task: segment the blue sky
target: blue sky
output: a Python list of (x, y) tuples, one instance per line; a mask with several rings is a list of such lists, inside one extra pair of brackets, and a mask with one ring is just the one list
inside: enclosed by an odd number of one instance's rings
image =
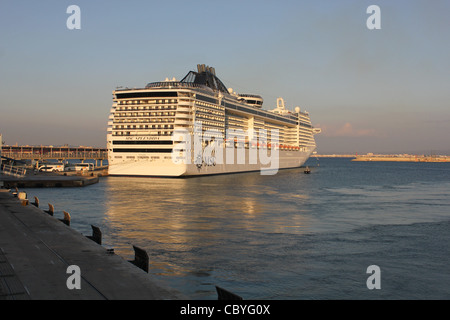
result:
[[(0, 130), (7, 144), (52, 145), (70, 144), (104, 147), (106, 143), (106, 126), (112, 101), (112, 91), (116, 86), (143, 87), (148, 83), (171, 77), (179, 79), (202, 63), (215, 67), (217, 74), (226, 85), (241, 93), (255, 93), (263, 96), (266, 110), (275, 107), (277, 97), (283, 97), (290, 108), (299, 106), (310, 113), (314, 125), (324, 130), (316, 137), (319, 153), (404, 153), (450, 153), (450, 43), (447, 38), (450, 28), (450, 1), (381, 1), (377, 0), (313, 1), (151, 1), (47, 0), (39, 1), (1, 0), (0, 5)], [(367, 7), (374, 4), (381, 8), (381, 30), (370, 30), (366, 27)], [(68, 30), (66, 8), (73, 3), (81, 8), (81, 30)]]

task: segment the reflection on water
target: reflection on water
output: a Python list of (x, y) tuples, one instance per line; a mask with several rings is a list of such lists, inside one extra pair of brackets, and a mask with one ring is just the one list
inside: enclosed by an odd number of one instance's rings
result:
[[(288, 183), (274, 184), (268, 177), (254, 173), (184, 179), (109, 177), (102, 180), (104, 192), (104, 215), (102, 225), (104, 232), (104, 242), (113, 247), (118, 254), (128, 259), (132, 259), (133, 255), (131, 243), (148, 251), (150, 259), (150, 275), (160, 277), (171, 286), (177, 288), (194, 299), (215, 299), (214, 285), (220, 285), (220, 281), (250, 280), (260, 257), (259, 252), (267, 247), (267, 234), (276, 234), (303, 233), (309, 227), (309, 218), (303, 214), (304, 210), (303, 205), (309, 196), (298, 188), (304, 176), (292, 171), (297, 177), (297, 191), (292, 190)], [(289, 176), (289, 172), (285, 172), (278, 177), (282, 182)]]
[(301, 233), (308, 225), (308, 217), (302, 215), (301, 203), (308, 199), (308, 195), (293, 192), (282, 193), (274, 187), (261, 184), (265, 178), (255, 173), (188, 179), (158, 179), (111, 177), (104, 179), (105, 189), (105, 222), (119, 242), (114, 244), (116, 251), (126, 255), (131, 255), (130, 248), (123, 239), (129, 239), (133, 244), (142, 246), (150, 252), (185, 252), (194, 250), (199, 247), (215, 246), (236, 240), (236, 237), (247, 232), (281, 233), (286, 232)]

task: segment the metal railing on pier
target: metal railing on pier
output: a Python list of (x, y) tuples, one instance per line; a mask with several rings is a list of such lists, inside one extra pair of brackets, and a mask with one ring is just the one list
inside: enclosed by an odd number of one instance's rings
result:
[(23, 177), (25, 176), (27, 171), (25, 168), (21, 167), (14, 166), (3, 164), (5, 165), (1, 165), (1, 169), (0, 171), (2, 174), (9, 175), (17, 177)]
[(2, 156), (17, 160), (36, 160), (59, 159), (64, 160), (73, 159), (88, 160), (86, 159), (99, 160), (107, 160), (107, 153), (106, 149), (99, 148), (79, 147), (60, 147), (42, 146), (38, 147), (26, 146), (2, 146)]

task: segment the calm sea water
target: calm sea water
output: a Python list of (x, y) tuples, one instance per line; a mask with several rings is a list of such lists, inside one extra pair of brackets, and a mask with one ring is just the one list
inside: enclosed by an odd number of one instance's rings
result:
[[(312, 158), (307, 163), (313, 170), (308, 176), (300, 169), (284, 170), (273, 176), (263, 176), (258, 173), (250, 173), (183, 179), (103, 177), (98, 184), (83, 188), (27, 189), (29, 197), (38, 196), (43, 208), (47, 202), (54, 204), (58, 216), (64, 209), (72, 215), (71, 227), (86, 235), (91, 233), (90, 224), (98, 225), (103, 233), (104, 246), (113, 247), (116, 253), (127, 259), (133, 259), (132, 244), (145, 249), (150, 257), (150, 277), (165, 285), (178, 290), (189, 299), (217, 299), (214, 285), (220, 286), (248, 299), (450, 299), (450, 163), (429, 163), (353, 162), (348, 159), (330, 158)], [(366, 273), (369, 265), (378, 265), (381, 271), (381, 289), (368, 290), (366, 283), (370, 274)]]

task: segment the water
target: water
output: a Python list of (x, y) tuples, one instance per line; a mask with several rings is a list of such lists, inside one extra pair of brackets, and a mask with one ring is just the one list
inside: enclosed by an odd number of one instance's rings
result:
[[(83, 188), (27, 189), (29, 197), (38, 196), (42, 207), (48, 202), (54, 204), (57, 211), (67, 210), (72, 216), (71, 227), (86, 235), (91, 234), (90, 224), (98, 225), (103, 233), (103, 246), (115, 247), (115, 252), (127, 259), (133, 259), (132, 244), (145, 249), (150, 257), (150, 278), (176, 289), (191, 299), (217, 299), (214, 284), (249, 299), (450, 299), (450, 195), (450, 165), (446, 163), (430, 163), (352, 162), (348, 159), (312, 159), (307, 163), (313, 170), (308, 176), (300, 169), (283, 170), (274, 176), (262, 176), (258, 173), (251, 173), (182, 179), (103, 177), (98, 184)], [(369, 265), (378, 265), (381, 271), (381, 289), (368, 290), (366, 283), (369, 276), (366, 272)]]

